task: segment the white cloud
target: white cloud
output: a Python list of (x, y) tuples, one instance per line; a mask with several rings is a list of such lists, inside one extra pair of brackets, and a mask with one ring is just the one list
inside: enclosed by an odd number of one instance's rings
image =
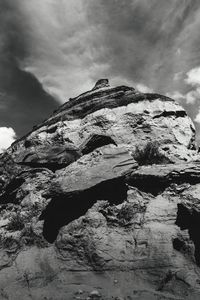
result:
[(183, 72), (178, 72), (174, 74), (173, 80), (176, 81), (180, 80), (182, 77), (183, 76)]
[(137, 83), (131, 80), (129, 80), (125, 78), (118, 76), (114, 76), (116, 77), (111, 78), (110, 82), (111, 86), (125, 85), (131, 87), (135, 88), (137, 90), (142, 93), (153, 93), (153, 89), (150, 88), (142, 83)]
[(144, 93), (151, 93), (154, 91), (152, 89), (141, 83), (137, 83), (139, 84), (136, 84), (136, 88), (139, 92)]
[(126, 78), (119, 76), (114, 76), (116, 77), (109, 78), (110, 85), (114, 87), (114, 86), (125, 85), (131, 87), (135, 87), (135, 85), (134, 81), (126, 79)]
[(166, 96), (167, 96), (178, 101), (185, 99), (187, 104), (195, 104), (197, 100), (200, 100), (200, 87), (199, 87), (194, 90), (192, 90), (186, 94), (185, 95), (181, 93), (178, 91), (176, 91), (172, 93), (167, 93)]
[(200, 109), (199, 107), (199, 111), (194, 120), (195, 122), (200, 123)]
[(11, 127), (7, 128), (9, 127), (0, 127), (0, 153), (4, 151), (6, 149), (14, 142), (16, 138), (16, 134), (14, 130)]
[(185, 98), (185, 96), (181, 93), (178, 91), (176, 91), (172, 93), (167, 93), (166, 96), (171, 98), (175, 100), (181, 100)]
[[(200, 99), (200, 67), (198, 67), (191, 69), (187, 74), (186, 73), (187, 77), (185, 80), (186, 83), (196, 88), (193, 90), (187, 93), (186, 96), (186, 103), (189, 104), (193, 104), (198, 100)], [(195, 117), (197, 118), (195, 120), (200, 118)]]
[(198, 100), (200, 99), (200, 88), (195, 89), (197, 90), (193, 90), (187, 93), (186, 96), (186, 103), (189, 104), (193, 104)]
[(192, 86), (196, 86), (200, 85), (200, 67), (197, 67), (192, 69), (188, 72), (187, 73), (187, 78), (185, 79), (186, 83), (192, 85)]

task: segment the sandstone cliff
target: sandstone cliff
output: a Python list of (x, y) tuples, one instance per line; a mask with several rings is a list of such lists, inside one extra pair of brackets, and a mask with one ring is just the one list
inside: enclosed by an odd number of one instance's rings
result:
[(0, 197), (0, 299), (44, 299), (48, 300), (93, 299), (117, 300), (124, 299), (200, 299), (200, 239), (198, 230), (200, 226), (200, 157), (196, 149), (194, 125), (182, 107), (172, 99), (158, 94), (143, 94), (129, 86), (110, 87), (107, 79), (98, 81), (92, 90), (66, 102), (45, 121), (24, 137), (17, 141), (1, 156), (0, 165), (1, 192)]

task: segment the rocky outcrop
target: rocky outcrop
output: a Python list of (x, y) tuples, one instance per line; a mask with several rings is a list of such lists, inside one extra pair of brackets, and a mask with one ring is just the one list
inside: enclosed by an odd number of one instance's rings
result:
[(128, 184), (138, 188), (143, 191), (156, 195), (161, 193), (172, 184), (176, 184), (180, 185), (184, 183), (189, 183), (187, 184), (194, 185), (200, 182), (200, 162), (196, 161), (198, 162), (191, 163), (193, 162), (188, 163), (160, 165), (143, 166), (139, 167), (136, 171), (134, 170), (129, 170), (126, 175), (126, 181)]
[[(56, 111), (54, 112), (52, 116), (41, 124), (34, 128), (34, 130), (22, 139), (14, 143), (7, 153), (10, 162), (12, 160), (17, 163), (22, 163), (27, 155), (33, 152), (40, 158), (46, 155), (48, 160), (48, 153), (52, 151), (52, 147), (57, 148), (58, 154), (60, 153), (60, 148), (65, 149), (69, 148), (78, 149), (93, 135), (106, 136), (110, 138), (119, 146), (126, 146), (128, 150), (133, 150), (136, 145), (140, 146), (144, 144), (148, 141), (157, 140), (165, 153), (174, 161), (190, 160), (194, 158), (196, 145), (195, 142), (195, 130), (193, 124), (182, 107), (173, 100), (167, 97), (156, 94), (143, 94), (139, 93), (133, 88), (124, 86), (120, 86), (115, 88), (107, 87), (107, 83), (102, 85), (98, 83), (98, 87), (67, 102)], [(4, 156), (1, 161), (4, 161)]]
[[(1, 156), (0, 165), (1, 178), (0, 211), (0, 299), (53, 299), (57, 300), (66, 299), (102, 299), (106, 300), (133, 299), (200, 299), (200, 241), (198, 231), (200, 223), (199, 197), (200, 183), (200, 164), (195, 142), (195, 130), (192, 122), (183, 108), (172, 99), (156, 94), (143, 94), (130, 87), (122, 86), (112, 88), (106, 78), (98, 81), (92, 90), (68, 101), (43, 122), (24, 137), (17, 141)], [(155, 146), (144, 148), (148, 143)]]
[(107, 87), (110, 87), (108, 79), (101, 79), (97, 81), (93, 89), (94, 90)]

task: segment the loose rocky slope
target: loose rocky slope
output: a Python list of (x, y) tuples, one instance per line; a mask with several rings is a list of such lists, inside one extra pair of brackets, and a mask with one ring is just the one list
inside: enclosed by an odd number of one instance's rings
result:
[[(198, 231), (200, 223), (200, 158), (196, 149), (194, 125), (182, 107), (170, 98), (156, 94), (141, 94), (133, 88), (124, 86), (110, 87), (108, 80), (104, 79), (97, 82), (92, 90), (70, 100), (53, 113), (51, 117), (36, 127), (29, 134), (17, 141), (1, 156), (0, 165), (1, 178), (0, 213), (0, 299), (39, 299), (53, 300), (88, 299), (123, 300), (140, 299), (200, 299), (200, 239)], [(145, 166), (137, 160), (138, 156), (149, 154), (142, 151), (147, 144), (154, 145), (153, 151), (154, 160), (145, 161)], [(156, 163), (157, 156), (161, 159)]]

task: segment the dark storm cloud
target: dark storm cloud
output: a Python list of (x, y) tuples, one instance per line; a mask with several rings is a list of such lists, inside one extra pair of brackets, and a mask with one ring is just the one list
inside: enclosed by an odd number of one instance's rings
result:
[(25, 15), (21, 12), (19, 2), (17, 1), (1, 0), (0, 3), (0, 127), (4, 126), (13, 128), (19, 136), (30, 130), (33, 125), (42, 120), (58, 105), (52, 96), (48, 95), (44, 90), (42, 86), (36, 78), (31, 74), (23, 70), (21, 66), (23, 62), (29, 55), (30, 50), (29, 29), (27, 20)]
[(142, 84), (161, 93), (188, 92), (190, 88), (185, 84), (183, 76), (198, 63), (198, 51), (199, 21), (200, 5), (197, 0), (108, 0), (70, 0), (66, 1), (46, 0), (41, 1), (37, 0), (17, 0), (24, 14), (29, 20), (29, 37), (32, 44), (29, 55), (23, 65), (23, 69), (31, 72), (38, 78), (46, 90), (63, 102), (69, 97), (73, 96), (91, 87), (94, 82), (101, 77), (109, 77), (114, 84), (122, 81), (132, 84)]

